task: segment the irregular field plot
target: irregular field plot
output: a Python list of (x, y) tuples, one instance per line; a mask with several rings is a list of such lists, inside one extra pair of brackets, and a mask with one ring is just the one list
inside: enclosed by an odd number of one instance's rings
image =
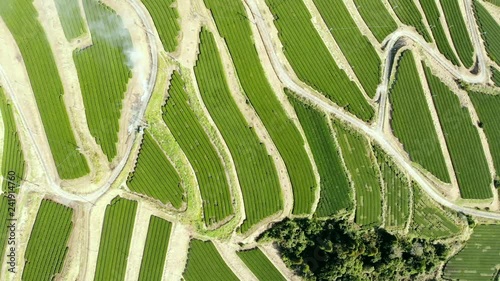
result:
[(497, 69), (493, 67), (491, 67), (492, 77), (492, 81), (493, 79), (494, 84), (496, 87), (500, 87), (500, 70)]
[(463, 249), (457, 254), (449, 260), (444, 269), (444, 277), (448, 279), (459, 280), (492, 280), (499, 264), (500, 256), (500, 243), (498, 243), (500, 236), (500, 225), (477, 225), (474, 229), (473, 233)]
[(443, 131), (457, 179), (460, 189), (461, 197), (467, 199), (484, 199), (492, 197), (492, 192), (490, 187), (492, 180), (477, 128), (473, 124), (468, 109), (461, 106), (459, 98), (438, 78), (434, 76), (429, 68), (425, 67), (426, 76), (432, 95)]
[(198, 240), (191, 240), (186, 268), (183, 276), (186, 281), (196, 281), (215, 280), (226, 281), (235, 280), (235, 281), (239, 280), (227, 265), (222, 258), (215, 247), (212, 242), (206, 242)]
[(290, 101), (294, 107), (311, 149), (320, 177), (320, 197), (316, 213), (319, 217), (327, 217), (335, 214), (342, 210), (350, 210), (353, 206), (352, 202), (353, 198), (351, 187), (342, 163), (339, 150), (335, 142), (326, 116), (310, 106), (305, 104), (290, 92), (287, 93)]
[(178, 37), (180, 29), (179, 20), (179, 15), (176, 8), (172, 6), (176, 0), (140, 0), (144, 4), (152, 18), (157, 31), (165, 51), (172, 52), (175, 50), (178, 44)]
[[(362, 93), (355, 83), (351, 81), (345, 72), (339, 68), (322, 39), (311, 22), (311, 15), (302, 0), (266, 0), (269, 7), (275, 18), (274, 22), (278, 30), (284, 53), (297, 75), (299, 79), (310, 85), (317, 90), (339, 105), (360, 118), (366, 121), (370, 120), (373, 116), (374, 110), (364, 97)], [(369, 95), (375, 94), (370, 92)]]
[(131, 191), (145, 194), (151, 197), (160, 200), (163, 204), (171, 203), (174, 208), (179, 209), (184, 201), (184, 191), (182, 187), (180, 176), (169, 161), (160, 147), (148, 131), (145, 131), (144, 137), (136, 164), (134, 171), (128, 177), (127, 184)]
[(292, 186), (294, 199), (293, 214), (310, 214), (315, 198), (314, 191), (317, 187), (310, 161), (304, 147), (304, 141), (293, 122), (287, 115), (272, 89), (266, 77), (256, 49), (254, 43), (251, 29), (242, 1), (224, 0), (204, 0), (214, 17), (219, 32), (224, 39), (228, 47), (242, 87), (250, 105), (253, 107), (265, 126), (270, 136), (285, 164)]
[(272, 159), (267, 153), (265, 146), (261, 143), (254, 130), (250, 127), (240, 111), (228, 87), (223, 67), (213, 35), (204, 29), (200, 35), (200, 52), (195, 69), (195, 73), (202, 98), (206, 107), (220, 131), (232, 155), (243, 196), (246, 218), (240, 229), (244, 232), (263, 219), (281, 210), (283, 205), (282, 194), (277, 172)]
[(483, 39), (485, 43), (486, 49), (490, 58), (498, 65), (500, 65), (500, 26), (493, 16), (489, 13), (479, 1), (474, 1), (475, 12), (478, 23), (481, 33)]
[(7, 240), (10, 236), (10, 231), (8, 227), (11, 222), (7, 220), (10, 218), (9, 210), (9, 206), (11, 208), (15, 207), (15, 201), (11, 201), (4, 195), (0, 195), (0, 226), (2, 230), (0, 233), (0, 252), (5, 254), (0, 257), (0, 262), (10, 262), (10, 258), (5, 256), (11, 253), (5, 251), (7, 247), (11, 247), (7, 245)]
[(172, 225), (171, 223), (156, 216), (151, 216), (150, 218), (148, 231), (142, 259), (139, 277), (139, 281), (152, 281), (156, 280), (161, 281), (163, 273), (170, 236)]
[(390, 5), (391, 5), (393, 10), (397, 16), (403, 24), (415, 27), (418, 33), (422, 35), (426, 41), (431, 42), (432, 38), (428, 32), (421, 14), (413, 0), (389, 0)]
[(124, 280), (126, 269), (130, 245), (134, 226), (138, 202), (121, 198), (116, 196), (106, 208), (100, 242), (99, 251), (97, 259), (97, 264), (94, 279), (95, 281)]
[(364, 21), (378, 41), (381, 42), (391, 33), (395, 31), (398, 27), (396, 23), (389, 13), (381, 0), (354, 0), (357, 9)]
[(68, 249), (67, 244), (73, 225), (72, 221), (73, 209), (54, 202), (49, 200), (42, 200), (26, 249), (25, 258), (25, 264), (22, 276), (22, 280), (53, 280), (56, 274), (60, 272)]
[(234, 213), (231, 195), (224, 167), (216, 149), (207, 135), (194, 112), (190, 106), (190, 101), (187, 95), (184, 82), (178, 72), (174, 72), (170, 82), (169, 96), (166, 103), (162, 108), (164, 120), (187, 157), (195, 172), (203, 201), (204, 222), (208, 226), (223, 220)]
[(254, 274), (260, 281), (266, 281), (271, 280), (273, 281), (286, 280), (283, 276), (277, 269), (274, 265), (265, 255), (259, 248), (249, 250), (236, 252), (239, 257)]
[(395, 81), (391, 87), (389, 94), (390, 101), (392, 106), (391, 119), (391, 126), (395, 135), (403, 145), (404, 149), (408, 152), (411, 160), (421, 165), (442, 181), (446, 182), (450, 182), (450, 180), (436, 131), (420, 80), (412, 53), (406, 50), (400, 59), (396, 75)]
[(80, 36), (84, 34), (86, 31), (84, 20), (83, 20), (78, 0), (55, 0), (56, 7), (59, 18), (61, 22), (62, 27), (67, 40), (71, 40)]
[(102, 149), (110, 162), (116, 156), (119, 127), (119, 123), (124, 96), (131, 73), (130, 69), (133, 63), (125, 54), (133, 51), (132, 43), (129, 32), (125, 28), (121, 19), (114, 11), (98, 0), (83, 0), (84, 8), (92, 39), (92, 45), (82, 50), (75, 50), (73, 56), (81, 87), (86, 116), (90, 132)]
[(63, 179), (72, 179), (82, 177), (90, 171), (85, 157), (77, 151), (77, 146), (63, 99), (64, 91), (52, 51), (43, 28), (37, 19), (38, 14), (33, 5), (31, 0), (5, 0), (0, 2), (0, 15), (11, 32), (20, 50), (29, 77), (46, 135), (55, 163), (59, 177)]
[(375, 166), (373, 155), (366, 139), (356, 132), (335, 121), (334, 125), (337, 137), (346, 166), (351, 176), (355, 188), (356, 198), (356, 214), (355, 219), (356, 223), (363, 225), (377, 224), (381, 224), (382, 206), (381, 189), (378, 170)]

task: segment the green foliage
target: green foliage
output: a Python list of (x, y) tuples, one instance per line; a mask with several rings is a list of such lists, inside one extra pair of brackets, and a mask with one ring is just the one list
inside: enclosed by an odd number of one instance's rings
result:
[(461, 106), (459, 98), (438, 78), (434, 76), (429, 68), (425, 66), (425, 73), (433, 98), (450, 155), (460, 189), (461, 197), (467, 199), (484, 199), (492, 197), (492, 192), (490, 187), (492, 180), (486, 159), (478, 132), (471, 119), (468, 109)]
[(500, 6), (500, 0), (486, 0), (484, 1), (489, 2), (497, 6)]
[(436, 131), (426, 99), (412, 53), (409, 51), (405, 51), (400, 59), (396, 75), (395, 81), (391, 87), (389, 96), (392, 107), (391, 125), (395, 136), (399, 139), (405, 149), (409, 154), (411, 160), (421, 165), (441, 180), (445, 182), (450, 182), (450, 180)]
[(398, 27), (396, 23), (389, 13), (381, 0), (354, 0), (357, 9), (364, 21), (378, 41), (381, 42), (391, 33), (395, 31)]
[(410, 227), (410, 232), (415, 234), (421, 237), (425, 237), (435, 239), (450, 237), (459, 234), (461, 230), (454, 221), (450, 218), (450, 214), (444, 211), (433, 203), (427, 194), (426, 194), (420, 189), (416, 183), (412, 182), (413, 200), (413, 221)]
[[(25, 170), (25, 163), (18, 132), (15, 121), (12, 107), (13, 105), (8, 101), (2, 88), (0, 86), (0, 109), (3, 121), (4, 128), (3, 151), (1, 173), (3, 178), (2, 183), (2, 191), (5, 192), (14, 191), (9, 189), (9, 173), (14, 172), (16, 178), (14, 184), (17, 185), (21, 184)], [(18, 187), (14, 190), (17, 194)], [(11, 188), (13, 185), (11, 182)]]
[(315, 198), (314, 191), (317, 187), (311, 163), (304, 147), (304, 141), (294, 123), (287, 115), (266, 78), (254, 41), (245, 9), (241, 1), (227, 0), (204, 0), (206, 5), (211, 11), (220, 34), (224, 39), (230, 52), (240, 82), (249, 103), (254, 109), (266, 128), (270, 136), (285, 164), (291, 182), (294, 199), (293, 214), (310, 214)]
[(325, 115), (294, 97), (292, 93), (287, 90), (288, 98), (294, 107), (311, 149), (318, 171), (320, 178), (320, 184), (321, 192), (316, 214), (321, 217), (327, 217), (335, 214), (342, 210), (349, 210), (353, 208), (352, 197), (352, 190), (341, 160), (340, 153), (334, 141), (333, 136)]
[(187, 281), (196, 281), (213, 280), (228, 281), (233, 280), (237, 281), (238, 279), (236, 276), (226, 264), (215, 247), (212, 242), (206, 242), (198, 240), (192, 240), (190, 246), (186, 268), (184, 274), (184, 279)]
[(186, 155), (195, 172), (203, 201), (203, 211), (205, 224), (209, 226), (221, 221), (234, 213), (231, 195), (224, 167), (218, 154), (191, 107), (189, 99), (187, 95), (184, 82), (178, 72), (175, 71), (170, 81), (171, 84), (168, 92), (169, 96), (166, 103), (162, 108), (164, 121), (170, 129), (176, 140)]
[(250, 127), (240, 111), (228, 87), (224, 70), (213, 35), (205, 29), (200, 33), (200, 53), (194, 70), (196, 75), (201, 96), (206, 107), (220, 131), (232, 155), (243, 196), (246, 218), (240, 230), (244, 232), (263, 219), (279, 211), (283, 208), (281, 189), (276, 169), (272, 158), (268, 155), (265, 147), (260, 141), (253, 128)]
[(180, 176), (169, 161), (160, 147), (148, 131), (146, 130), (134, 171), (130, 173), (127, 181), (127, 185), (131, 191), (141, 193), (159, 200), (164, 204), (171, 203), (173, 207), (179, 209), (184, 201), (184, 191), (182, 187)]
[[(355, 83), (351, 81), (345, 72), (339, 68), (331, 54), (315, 28), (311, 21), (311, 15), (302, 0), (265, 0), (274, 16), (274, 22), (278, 30), (284, 53), (297, 75), (299, 79), (310, 85), (337, 104), (365, 121), (371, 120), (374, 114), (374, 110), (364, 97), (362, 93)], [(368, 95), (374, 95), (374, 92), (368, 91)], [(363, 71), (362, 67), (358, 71)], [(368, 89), (373, 88), (369, 85)]]
[(81, 14), (79, 3), (81, 1), (75, 0), (55, 0), (56, 7), (59, 18), (65, 35), (68, 41), (76, 38), (82, 35), (86, 32), (85, 24)]
[(447, 39), (446, 34), (440, 20), (441, 15), (437, 5), (436, 0), (420, 0), (421, 5), (428, 22), (438, 48), (441, 53), (456, 66), (460, 66), (460, 63), (449, 43)]
[(375, 165), (373, 156), (367, 140), (363, 136), (339, 123), (338, 121), (334, 121), (334, 126), (343, 157), (347, 168), (355, 188), (356, 200), (356, 223), (363, 225), (377, 224), (381, 224), (382, 206), (381, 189), (379, 177), (379, 172)]
[(389, 157), (380, 147), (374, 145), (373, 149), (378, 162), (383, 180), (385, 185), (385, 200), (387, 207), (385, 214), (385, 228), (392, 229), (404, 230), (408, 222), (410, 211), (410, 192), (408, 180), (405, 174), (403, 174), (393, 161)]
[(500, 95), (492, 95), (476, 92), (468, 92), (480, 121), (488, 142), (495, 169), (500, 175), (500, 116), (498, 112), (500, 105)]
[[(10, 252), (5, 252), (6, 247), (8, 242), (7, 242), (10, 235), (10, 230), (8, 227), (10, 223), (9, 218), (10, 220), (9, 207), (16, 207), (14, 201), (9, 201), (7, 197), (3, 195), (0, 195), (0, 229), (2, 229), (0, 232), (0, 252), (5, 254), (0, 257), (0, 262), (6, 262), (10, 262), (10, 258), (6, 257)], [(10, 202), (10, 206), (9, 205)]]
[(489, 13), (479, 1), (473, 1), (474, 3), (475, 12), (478, 23), (481, 33), (483, 39), (485, 43), (486, 49), (489, 56), (497, 65), (500, 65), (500, 40), (497, 38), (500, 38), (500, 26), (493, 16)]
[(380, 69), (381, 61), (375, 49), (371, 44), (367, 37), (362, 34), (356, 23), (351, 16), (343, 1), (317, 0), (313, 0), (326, 24), (359, 80), (367, 95), (373, 98), (380, 80), (381, 73)]
[(412, 0), (388, 0), (398, 18), (400, 19), (403, 24), (415, 27), (418, 33), (421, 34), (426, 41), (431, 42), (432, 38), (429, 33), (423, 20), (422, 15), (418, 9), (414, 1)]
[(357, 225), (343, 219), (332, 219), (325, 221), (320, 220), (300, 219), (291, 220), (287, 219), (274, 225), (271, 229), (264, 233), (263, 238), (275, 240), (285, 264), (307, 280), (418, 280), (422, 276), (438, 271), (438, 266), (448, 255), (448, 247), (443, 244), (420, 238), (411, 238), (391, 234), (381, 228), (361, 228)]
[(500, 252), (500, 243), (498, 243), (500, 236), (500, 225), (477, 225), (474, 229), (472, 236), (467, 242), (464, 248), (456, 255), (449, 260), (444, 269), (444, 277), (451, 280), (493, 280), (493, 277), (499, 265), (498, 257)]
[(153, 21), (165, 51), (170, 52), (174, 52), (178, 44), (178, 37), (180, 30), (179, 19), (179, 15), (177, 9), (172, 5), (177, 0), (141, 0), (141, 1), (147, 9)]
[(283, 276), (277, 269), (274, 265), (265, 255), (259, 248), (254, 248), (254, 249), (236, 252), (240, 258), (246, 265), (254, 274), (258, 280), (263, 281), (284, 281), (286, 280)]
[(25, 264), (22, 276), (22, 280), (53, 280), (56, 274), (61, 271), (66, 254), (68, 250), (67, 243), (72, 230), (73, 225), (72, 221), (73, 209), (49, 200), (42, 200), (35, 221), (26, 249), (25, 258)]
[(89, 173), (89, 168), (86, 159), (78, 150), (77, 144), (70, 123), (64, 102), (64, 91), (52, 51), (44, 31), (38, 20), (38, 14), (31, 0), (5, 0), (0, 2), (0, 15), (13, 36), (20, 50), (29, 77), (46, 135), (59, 176), (63, 179), (76, 179)]
[(105, 281), (124, 280), (126, 272), (127, 262), (135, 220), (138, 202), (121, 198), (117, 195), (106, 208), (101, 236), (94, 281)]
[(496, 87), (500, 87), (500, 70), (496, 69), (498, 68), (492, 67), (491, 68), (492, 75), (492, 79), (494, 83), (494, 84)]
[(151, 216), (150, 218), (148, 231), (140, 268), (139, 281), (152, 281), (156, 280), (161, 281), (167, 253), (169, 242), (172, 224), (167, 221), (155, 216)]
[(123, 99), (131, 73), (130, 68), (133, 63), (127, 56), (132, 56), (133, 47), (129, 32), (124, 26), (122, 20), (114, 11), (98, 0), (83, 0), (86, 16), (93, 42), (92, 46), (81, 50), (75, 50), (73, 55), (79, 78), (88, 125), (90, 132), (102, 149), (110, 162), (117, 154), (116, 144), (118, 140), (119, 123), (120, 119)]
[(450, 34), (458, 55), (464, 66), (468, 68), (472, 67), (474, 60), (473, 61), (474, 49), (468, 31), (467, 27), (462, 14), (462, 11), (459, 4), (459, 0), (440, 0)]

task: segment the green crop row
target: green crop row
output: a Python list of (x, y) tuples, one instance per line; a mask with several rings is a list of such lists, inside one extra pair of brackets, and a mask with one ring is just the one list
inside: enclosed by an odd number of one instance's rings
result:
[(227, 265), (218, 252), (212, 242), (206, 242), (195, 239), (191, 241), (186, 268), (183, 276), (186, 281), (220, 280), (221, 281), (239, 280)]
[(344, 126), (337, 121), (334, 121), (334, 126), (343, 157), (355, 189), (356, 199), (356, 210), (355, 219), (356, 223), (363, 225), (368, 225), (373, 224), (377, 225), (381, 223), (382, 209), (382, 202), (379, 170), (375, 166), (373, 154), (366, 138), (353, 130)]
[(472, 66), (474, 62), (473, 58), (474, 50), (462, 12), (459, 4), (459, 0), (440, 0), (450, 34), (456, 50), (460, 59), (464, 65), (468, 68)]
[(497, 6), (500, 6), (500, 0), (486, 0), (484, 1), (489, 2)]
[(494, 84), (496, 87), (500, 87), (500, 70), (496, 69), (498, 68), (492, 67), (491, 68), (492, 75), (492, 79), (494, 83)]
[(367, 37), (362, 34), (358, 26), (351, 16), (343, 1), (317, 0), (313, 0), (327, 26), (355, 73), (368, 96), (375, 97), (377, 87), (380, 81), (381, 72), (380, 70), (381, 60), (374, 48), (371, 44)]
[(476, 16), (481, 33), (483, 39), (485, 43), (486, 49), (489, 56), (497, 65), (500, 65), (500, 26), (493, 16), (489, 13), (479, 1), (474, 1)]
[(171, 203), (174, 208), (179, 209), (184, 201), (184, 192), (179, 175), (167, 158), (161, 148), (148, 131), (146, 131), (144, 137), (134, 171), (130, 173), (127, 181), (127, 185), (131, 191), (141, 193), (159, 200), (164, 204)]
[(380, 147), (374, 145), (373, 149), (375, 153), (385, 187), (385, 200), (387, 207), (385, 214), (385, 228), (394, 228), (400, 230), (404, 230), (408, 221), (410, 213), (410, 186), (407, 178), (399, 169), (393, 161)]
[(155, 216), (151, 216), (150, 218), (148, 231), (140, 268), (139, 277), (138, 281), (161, 281), (162, 279), (169, 242), (171, 232), (172, 224), (165, 220)]
[(431, 71), (428, 67), (424, 67), (427, 80), (439, 118), (441, 125), (456, 175), (462, 198), (471, 199), (483, 199), (492, 197), (491, 185), (492, 181), (484, 151), (477, 130), (472, 121), (467, 108), (462, 107), (459, 99), (440, 79), (433, 75)]
[(25, 258), (25, 264), (22, 276), (22, 280), (53, 280), (56, 274), (60, 272), (62, 268), (68, 248), (68, 240), (73, 228), (72, 218), (73, 214), (73, 209), (54, 202), (49, 200), (42, 200), (35, 221), (26, 249)]
[(350, 210), (354, 207), (352, 202), (353, 198), (351, 187), (343, 166), (339, 150), (335, 142), (326, 116), (310, 106), (305, 104), (297, 98), (291, 92), (287, 91), (288, 97), (294, 107), (307, 139), (313, 155), (318, 171), (320, 178), (320, 198), (316, 212), (319, 217), (327, 217), (335, 214), (342, 210)]
[(399, 62), (395, 80), (390, 90), (389, 96), (392, 107), (391, 125), (395, 136), (399, 139), (405, 149), (409, 154), (410, 159), (429, 171), (442, 181), (446, 182), (450, 182), (449, 176), (433, 122), (413, 56), (410, 51), (405, 51), (402, 55)]
[(95, 273), (94, 280), (98, 281), (119, 280), (124, 280), (129, 252), (134, 226), (138, 202), (121, 198), (117, 195), (106, 208), (102, 230), (96, 268)]
[(253, 107), (266, 128), (285, 164), (292, 185), (294, 201), (293, 214), (310, 214), (315, 198), (315, 191), (317, 187), (311, 163), (304, 147), (304, 142), (297, 128), (286, 113), (268, 81), (255, 46), (254, 39), (242, 1), (226, 0), (203, 0), (210, 10), (214, 18), (220, 34), (225, 40), (231, 55), (240, 82), (249, 103)]
[(263, 219), (283, 209), (282, 194), (278, 176), (272, 158), (268, 155), (265, 147), (260, 141), (253, 128), (249, 126), (239, 109), (229, 89), (221, 60), (213, 35), (205, 29), (200, 33), (200, 48), (198, 60), (194, 70), (200, 91), (201, 96), (206, 107), (220, 131), (231, 153), (235, 166), (243, 196), (246, 218), (240, 230), (244, 232)]
[(86, 32), (86, 28), (81, 12), (78, 0), (55, 0), (56, 9), (66, 38), (67, 40), (71, 40), (78, 37), (82, 35)]
[(381, 0), (354, 0), (357, 9), (364, 21), (378, 41), (381, 42), (390, 34), (395, 31), (398, 27), (396, 23), (386, 8)]
[(74, 179), (88, 174), (89, 168), (85, 157), (80, 153), (72, 130), (64, 102), (64, 91), (52, 51), (44, 31), (38, 20), (38, 14), (31, 0), (5, 0), (0, 2), (0, 15), (13, 36), (19, 48), (29, 77), (46, 135), (59, 176), (63, 179)]
[(133, 50), (131, 38), (120, 17), (115, 12), (98, 0), (84, 0), (83, 2), (86, 16), (92, 38), (92, 46), (81, 50), (74, 50), (73, 57), (79, 78), (88, 125), (90, 132), (102, 149), (110, 162), (116, 156), (117, 152), (116, 146), (118, 141), (119, 124), (124, 94), (127, 89), (127, 84), (131, 76), (130, 68), (133, 63)]
[[(311, 21), (311, 15), (302, 0), (266, 0), (267, 4), (274, 16), (274, 21), (275, 25), (278, 30), (284, 53), (296, 73), (298, 78), (325, 95), (334, 102), (365, 121), (371, 120), (375, 112), (355, 83), (351, 81), (345, 72), (339, 68)], [(373, 88), (370, 85), (368, 89)], [(362, 67), (359, 71), (363, 71)]]
[(173, 7), (173, 3), (177, 0), (141, 0), (144, 5), (147, 9), (149, 13), (152, 18), (160, 39), (165, 50), (166, 51), (171, 52), (175, 51), (178, 44), (178, 36), (180, 31), (179, 16), (178, 12), (176, 7)]
[(277, 269), (275, 266), (265, 255), (259, 248), (254, 248), (254, 249), (236, 252), (239, 257), (252, 272), (256, 276), (258, 280), (263, 281), (284, 281), (286, 280), (283, 276)]
[(6, 195), (0, 195), (0, 229), (3, 229), (0, 232), (0, 252), (7, 254), (0, 256), (0, 262), (3, 263), (5, 258), (5, 262), (10, 262), (10, 257), (5, 257), (11, 252), (5, 252), (6, 247), (8, 243), (8, 239), (10, 236), (10, 230), (8, 227), (10, 223), (9, 219), (11, 218), (11, 213), (9, 212), (9, 208), (16, 207), (15, 201), (9, 201)]
[(168, 91), (169, 97), (166, 103), (162, 108), (164, 120), (187, 157), (195, 172), (203, 201), (203, 211), (205, 224), (209, 226), (221, 221), (234, 213), (230, 189), (223, 164), (214, 146), (207, 135), (191, 107), (189, 99), (187, 95), (184, 82), (178, 72), (174, 72), (170, 82), (170, 87)]
[(440, 19), (441, 15), (437, 5), (439, 4), (434, 0), (420, 0), (421, 5), (428, 22), (430, 26), (431, 31), (434, 37), (438, 50), (449, 60), (455, 65), (459, 67), (460, 63), (448, 41), (446, 35), (445, 31), (441, 23)]
[(451, 218), (449, 214), (435, 205), (428, 196), (420, 188), (415, 182), (412, 183), (413, 199), (413, 220), (410, 227), (410, 232), (418, 235), (424, 237), (438, 239), (460, 234), (461, 230)]
[(500, 251), (500, 243), (498, 243), (500, 236), (500, 225), (476, 225), (470, 238), (467, 242), (464, 248), (448, 261), (444, 269), (443, 277), (449, 280), (494, 280), (495, 273), (498, 272), (498, 258)]
[(429, 33), (423, 20), (422, 14), (421, 14), (413, 0), (388, 0), (391, 6), (396, 15), (400, 20), (403, 24), (415, 27), (418, 33), (422, 35), (427, 42), (431, 42), (432, 38)]

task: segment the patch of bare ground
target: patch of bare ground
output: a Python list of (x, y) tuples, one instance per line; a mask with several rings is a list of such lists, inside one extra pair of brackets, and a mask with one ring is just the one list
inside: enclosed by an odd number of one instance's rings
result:
[(174, 223), (172, 227), (168, 250), (163, 273), (163, 280), (182, 280), (182, 276), (186, 266), (188, 256), (190, 237), (191, 239), (190, 231), (183, 225), (179, 223)]
[(221, 256), (225, 262), (236, 275), (240, 280), (259, 280), (255, 276), (239, 257), (237, 255), (238, 246), (234, 244), (217, 242), (218, 241), (214, 241), (214, 244), (218, 251)]
[(288, 268), (284, 263), (280, 256), (279, 257), (279, 253), (274, 244), (264, 244), (259, 247), (266, 256), (274, 265), (287, 280), (296, 281), (302, 280), (301, 279), (301, 278), (293, 273), (293, 271)]
[(138, 205), (130, 247), (127, 260), (127, 264), (126, 271), (125, 280), (138, 280), (144, 248), (148, 231), (150, 212), (141, 207), (144, 205), (141, 201), (138, 201)]

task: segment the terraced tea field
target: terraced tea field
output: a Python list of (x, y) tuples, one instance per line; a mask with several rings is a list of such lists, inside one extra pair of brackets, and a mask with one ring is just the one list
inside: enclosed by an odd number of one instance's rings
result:
[(398, 26), (384, 5), (382, 0), (354, 0), (357, 10), (360, 14), (364, 21), (378, 41), (381, 42), (389, 35), (396, 30)]
[(238, 280), (237, 277), (226, 264), (211, 241), (207, 242), (195, 239), (190, 242), (190, 246), (186, 268), (183, 276), (185, 280), (189, 281), (216, 280)]
[(167, 253), (171, 231), (172, 225), (171, 223), (156, 216), (151, 216), (149, 222), (148, 232), (146, 240), (146, 244), (144, 247), (144, 252), (142, 258), (139, 276), (138, 280), (145, 281), (162, 280), (164, 265)]
[(72, 40), (85, 34), (86, 32), (86, 27), (82, 15), (78, 0), (68, 0), (70, 1), (62, 0), (55, 0), (56, 9), (65, 35), (68, 40)]
[(260, 281), (271, 280), (275, 280), (277, 281), (282, 280), (286, 280), (273, 264), (263, 253), (259, 248), (255, 248), (255, 249), (243, 251), (238, 252), (238, 255), (249, 268), (256, 276)]

